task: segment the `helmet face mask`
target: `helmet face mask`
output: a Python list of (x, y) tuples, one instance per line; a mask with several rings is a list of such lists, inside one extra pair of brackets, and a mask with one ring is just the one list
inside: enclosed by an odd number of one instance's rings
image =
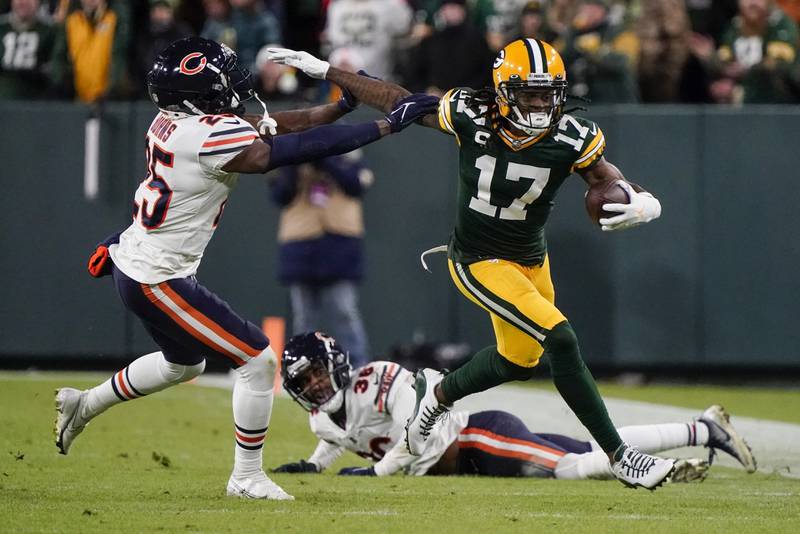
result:
[(244, 114), (244, 102), (255, 97), (255, 92), (253, 86), (252, 76), (250, 72), (247, 68), (240, 66), (237, 62), (229, 72), (229, 77), (230, 83), (236, 102), (232, 102), (233, 112), (239, 115)]
[(283, 354), (281, 372), (284, 388), (296, 402), (308, 411), (320, 409), (329, 413), (337, 411), (341, 407), (344, 390), (349, 384), (351, 369), (347, 354), (343, 352), (333, 338), (320, 332), (315, 332), (292, 337), (287, 344)]
[(190, 37), (173, 42), (160, 53), (146, 79), (149, 94), (152, 101), (158, 108), (168, 112), (185, 113), (196, 115), (230, 113), (241, 114), (244, 110), (243, 102), (254, 95), (249, 71), (238, 65), (236, 53), (226, 46), (200, 37)]
[(498, 90), (498, 96), (501, 101), (501, 106), (505, 105), (510, 111), (509, 115), (505, 117), (512, 125), (530, 135), (537, 135), (547, 130), (555, 124), (560, 116), (565, 98), (566, 84), (562, 86), (555, 86), (551, 84), (525, 83), (527, 82), (515, 83), (501, 83)]
[(295, 401), (301, 402), (301, 400), (309, 406), (314, 407), (319, 407), (327, 403), (336, 395), (336, 391), (333, 386), (329, 372), (326, 366), (319, 361), (309, 363), (307, 368), (297, 374), (292, 385), (291, 390), (297, 393)]
[(520, 39), (509, 44), (500, 51), (493, 66), (493, 76), (499, 113), (514, 127), (529, 135), (539, 135), (553, 127), (560, 119), (566, 98), (567, 82), (563, 61), (557, 51), (548, 43), (531, 39)]

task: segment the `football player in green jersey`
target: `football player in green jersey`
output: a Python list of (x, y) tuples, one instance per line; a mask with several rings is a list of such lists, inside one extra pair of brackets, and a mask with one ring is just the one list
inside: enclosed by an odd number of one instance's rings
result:
[[(604, 231), (626, 228), (647, 222), (660, 216), (661, 206), (652, 195), (625, 181), (620, 171), (603, 157), (605, 146), (603, 133), (595, 123), (563, 113), (568, 82), (562, 58), (552, 46), (540, 40), (520, 39), (502, 48), (493, 65), (494, 87), (477, 91), (466, 88), (451, 89), (441, 98), (438, 114), (425, 116), (421, 123), (454, 136), (460, 148), (457, 223), (448, 248), (450, 274), (461, 293), (490, 313), (497, 343), (478, 352), (469, 362), (446, 376), (432, 369), (419, 370), (416, 377), (417, 404), (406, 428), (406, 443), (411, 454), (422, 454), (434, 423), (459, 399), (509, 381), (529, 379), (543, 352), (548, 354), (553, 381), (565, 401), (607, 454), (615, 474), (625, 485), (655, 489), (666, 479), (674, 468), (674, 461), (645, 454), (623, 443), (610, 419), (593, 378), (582, 359), (576, 335), (564, 315), (554, 304), (554, 290), (549, 271), (544, 229), (557, 189), (572, 172), (580, 174), (589, 185), (620, 179), (631, 201), (627, 204), (605, 204), (604, 209), (618, 214), (599, 220)], [(409, 93), (403, 87), (339, 70), (305, 52), (271, 48), (271, 60), (298, 68), (314, 78), (326, 79), (350, 90), (358, 99), (381, 110), (389, 110), (396, 101)]]
[(0, 16), (0, 99), (35, 99), (45, 97), (49, 88), (49, 83), (46, 68), (53, 50), (56, 34), (56, 29), (39, 15), (40, 0), (12, 0), (10, 12)]

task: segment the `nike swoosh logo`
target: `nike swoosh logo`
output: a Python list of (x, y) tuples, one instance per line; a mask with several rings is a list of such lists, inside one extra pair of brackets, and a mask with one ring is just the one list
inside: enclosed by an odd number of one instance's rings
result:
[(403, 104), (403, 109), (398, 111), (400, 114), (400, 120), (403, 121), (405, 117), (407, 111), (409, 107), (413, 105), (413, 103), (407, 103)]

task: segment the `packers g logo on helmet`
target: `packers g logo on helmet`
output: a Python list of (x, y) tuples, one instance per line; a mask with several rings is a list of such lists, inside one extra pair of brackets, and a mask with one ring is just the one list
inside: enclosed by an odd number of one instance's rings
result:
[(497, 100), (500, 114), (509, 121), (512, 125), (530, 135), (538, 135), (549, 129), (559, 120), (566, 97), (567, 84), (565, 67), (561, 56), (550, 44), (540, 40), (528, 39), (520, 39), (510, 43), (500, 51), (493, 65), (492, 76), (497, 95)]
[(505, 50), (501, 49), (496, 58), (493, 65), (493, 69), (498, 69), (503, 63), (505, 59)]

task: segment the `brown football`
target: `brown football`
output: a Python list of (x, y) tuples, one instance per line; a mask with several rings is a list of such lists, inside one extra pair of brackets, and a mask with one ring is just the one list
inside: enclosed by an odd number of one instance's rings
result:
[(614, 180), (607, 182), (600, 182), (595, 184), (588, 189), (585, 196), (585, 203), (587, 212), (594, 223), (599, 225), (599, 219), (611, 217), (617, 214), (617, 212), (609, 212), (602, 209), (602, 206), (609, 203), (615, 203), (628, 204), (630, 200), (628, 193), (623, 187), (619, 185), (620, 180)]

